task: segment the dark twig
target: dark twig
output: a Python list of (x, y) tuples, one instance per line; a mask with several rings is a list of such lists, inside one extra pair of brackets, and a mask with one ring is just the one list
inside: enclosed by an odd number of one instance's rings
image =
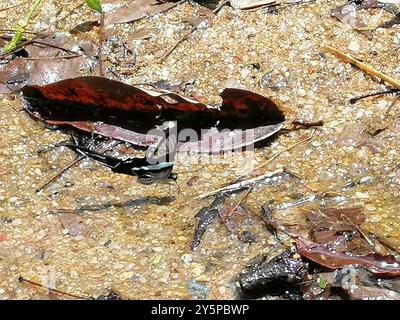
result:
[(400, 96), (400, 95), (397, 95), (397, 96), (391, 104), (386, 111), (385, 115), (387, 116), (388, 115), (390, 111), (397, 102), (398, 100), (399, 102)]
[(387, 94), (396, 93), (400, 91), (400, 90), (396, 88), (393, 88), (385, 91), (381, 91), (368, 94), (357, 97), (352, 98), (348, 101), (352, 104), (354, 104), (358, 101), (365, 98), (377, 96)]
[(50, 288), (45, 286), (41, 284), (30, 280), (22, 277), (21, 275), (18, 279), (19, 282), (25, 284), (33, 285), (33, 286), (45, 289), (54, 293), (67, 296), (78, 299), (86, 300), (90, 299), (84, 297), (68, 293), (55, 289)]
[(24, 3), (19, 3), (21, 4), (18, 4), (11, 6), (3, 8), (0, 9), (0, 12), (12, 9), (22, 5)]
[(86, 156), (84, 156), (82, 155), (76, 159), (64, 168), (49, 180), (43, 185), (40, 188), (36, 189), (36, 192), (39, 192), (45, 188), (56, 180), (63, 174), (76, 164), (83, 160)]

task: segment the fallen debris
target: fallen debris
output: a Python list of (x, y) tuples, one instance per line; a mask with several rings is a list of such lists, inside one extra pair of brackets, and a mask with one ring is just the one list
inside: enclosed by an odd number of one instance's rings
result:
[(383, 73), (364, 63), (339, 50), (329, 46), (325, 47), (325, 49), (329, 52), (333, 54), (345, 62), (350, 63), (354, 65), (362, 70), (368, 74), (372, 76), (377, 77), (385, 81), (393, 86), (398, 89), (400, 89), (400, 82), (397, 80)]
[(259, 297), (265, 295), (280, 295), (287, 294), (287, 292), (299, 292), (299, 286), (298, 284), (306, 280), (308, 276), (308, 265), (299, 258), (295, 253), (296, 252), (286, 251), (285, 252), (275, 257), (268, 261), (265, 261), (258, 265), (253, 266), (246, 269), (239, 275), (239, 282), (242, 290), (245, 295)]

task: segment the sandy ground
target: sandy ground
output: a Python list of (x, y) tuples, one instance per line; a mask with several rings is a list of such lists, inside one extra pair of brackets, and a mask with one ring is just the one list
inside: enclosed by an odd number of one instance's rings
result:
[[(164, 185), (156, 187), (139, 185), (133, 177), (113, 174), (107, 169), (88, 160), (73, 168), (38, 195), (34, 190), (74, 159), (74, 153), (65, 149), (58, 149), (44, 155), (37, 155), (38, 148), (66, 139), (62, 133), (46, 129), (19, 110), (24, 102), (17, 96), (1, 96), (0, 116), (0, 299), (49, 299), (48, 292), (18, 283), (19, 275), (34, 281), (45, 281), (60, 290), (87, 297), (105, 294), (112, 289), (131, 299), (181, 299), (194, 298), (225, 299), (237, 297), (237, 276), (249, 260), (259, 254), (272, 254), (284, 250), (254, 216), (249, 216), (244, 225), (257, 236), (257, 243), (245, 244), (229, 233), (221, 222), (215, 221), (205, 234), (198, 251), (189, 250), (196, 222), (194, 216), (199, 209), (210, 203), (213, 199), (195, 200), (196, 196), (234, 180), (244, 170), (261, 163), (310, 134), (311, 130), (301, 130), (279, 135), (271, 144), (253, 153), (227, 155), (227, 161), (181, 155), (176, 170), (179, 174), (180, 194)], [(316, 1), (310, 4), (288, 6), (271, 13), (263, 11), (243, 12), (224, 7), (210, 24), (198, 29), (166, 59), (160, 62), (156, 57), (170, 49), (188, 28), (184, 20), (197, 15), (201, 8), (187, 4), (182, 5), (165, 14), (127, 24), (107, 28), (107, 32), (120, 34), (135, 50), (139, 67), (118, 79), (131, 83), (153, 82), (161, 79), (173, 83), (196, 79), (188, 90), (210, 102), (217, 102), (219, 91), (228, 86), (242, 87), (274, 98), (300, 118), (308, 120), (324, 120), (325, 125), (317, 129), (311, 141), (283, 154), (262, 169), (266, 172), (285, 168), (303, 180), (286, 179), (254, 188), (243, 203), (254, 212), (259, 212), (261, 204), (271, 203), (281, 221), (296, 223), (304, 222), (304, 209), (325, 206), (362, 206), (367, 217), (363, 230), (383, 237), (400, 250), (399, 200), (400, 190), (399, 142), (400, 124), (398, 116), (399, 104), (385, 113), (395, 97), (389, 96), (363, 100), (351, 106), (348, 98), (385, 88), (380, 82), (367, 76), (323, 50), (325, 44), (345, 51), (398, 79), (400, 75), (398, 48), (400, 41), (400, 26), (376, 30), (372, 41), (330, 17), (330, 11), (345, 1)], [(176, 200), (166, 205), (146, 204), (79, 213), (86, 235), (70, 236), (61, 224), (56, 210), (111, 203), (122, 203), (145, 197), (161, 197), (175, 194)], [(71, 13), (76, 4), (72, 1), (44, 1), (48, 9), (36, 17), (32, 29), (39, 30), (53, 24), (58, 31), (66, 31), (89, 17), (90, 11), (81, 6)], [(286, 209), (281, 205), (310, 194), (310, 188), (315, 191), (336, 191), (338, 196), (328, 201), (316, 201)], [(28, 10), (26, 4), (1, 17), (1, 23), (9, 28)], [(367, 21), (374, 24), (390, 19), (390, 14), (382, 10), (371, 10), (360, 15)], [(149, 40), (131, 40), (128, 35), (141, 27), (154, 28), (155, 37)], [(346, 191), (338, 192), (338, 188), (348, 183), (362, 182)], [(200, 176), (195, 185), (188, 187), (186, 183), (192, 176)], [(97, 32), (88, 32), (84, 37), (96, 39)], [(236, 204), (241, 194), (227, 201)], [(374, 136), (367, 133), (387, 128)], [(266, 87), (271, 84), (280, 87), (274, 90)], [(107, 72), (107, 77), (117, 77)]]

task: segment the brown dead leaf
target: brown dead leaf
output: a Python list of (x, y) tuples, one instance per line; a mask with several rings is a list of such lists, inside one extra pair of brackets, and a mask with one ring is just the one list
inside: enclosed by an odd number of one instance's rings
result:
[[(97, 64), (96, 59), (82, 53), (92, 54), (94, 55), (97, 50), (94, 44), (89, 41), (84, 41), (78, 42), (72, 37), (63, 33), (53, 33), (51, 34), (40, 34), (34, 39), (39, 43), (34, 43), (30, 44), (25, 47), (28, 57), (18, 57), (10, 61), (6, 64), (0, 66), (0, 93), (9, 93), (18, 91), (23, 87), (28, 84), (44, 85), (68, 78), (76, 77), (83, 74), (88, 75), (97, 72)], [(75, 51), (82, 46), (83, 48), (79, 51)]]
[(75, 214), (67, 212), (63, 212), (58, 214), (59, 219), (63, 227), (63, 228), (68, 230), (68, 234), (72, 236), (76, 236), (80, 235), (85, 236), (87, 235), (87, 228), (83, 223), (83, 219), (79, 216)]
[(281, 1), (267, 0), (230, 0), (230, 2), (231, 6), (235, 9), (243, 9), (241, 10), (247, 9), (251, 9), (259, 7), (278, 4)]
[(131, 22), (149, 16), (166, 11), (176, 6), (179, 3), (171, 2), (167, 2), (163, 3), (156, 0), (138, 0), (128, 4), (110, 12), (105, 14), (105, 18), (104, 21), (105, 25), (124, 23)]

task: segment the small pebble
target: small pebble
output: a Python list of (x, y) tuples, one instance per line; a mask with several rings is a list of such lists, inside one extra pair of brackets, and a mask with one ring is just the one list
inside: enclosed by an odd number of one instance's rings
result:
[(188, 254), (185, 254), (181, 256), (181, 261), (185, 263), (191, 263), (193, 260), (192, 255)]

